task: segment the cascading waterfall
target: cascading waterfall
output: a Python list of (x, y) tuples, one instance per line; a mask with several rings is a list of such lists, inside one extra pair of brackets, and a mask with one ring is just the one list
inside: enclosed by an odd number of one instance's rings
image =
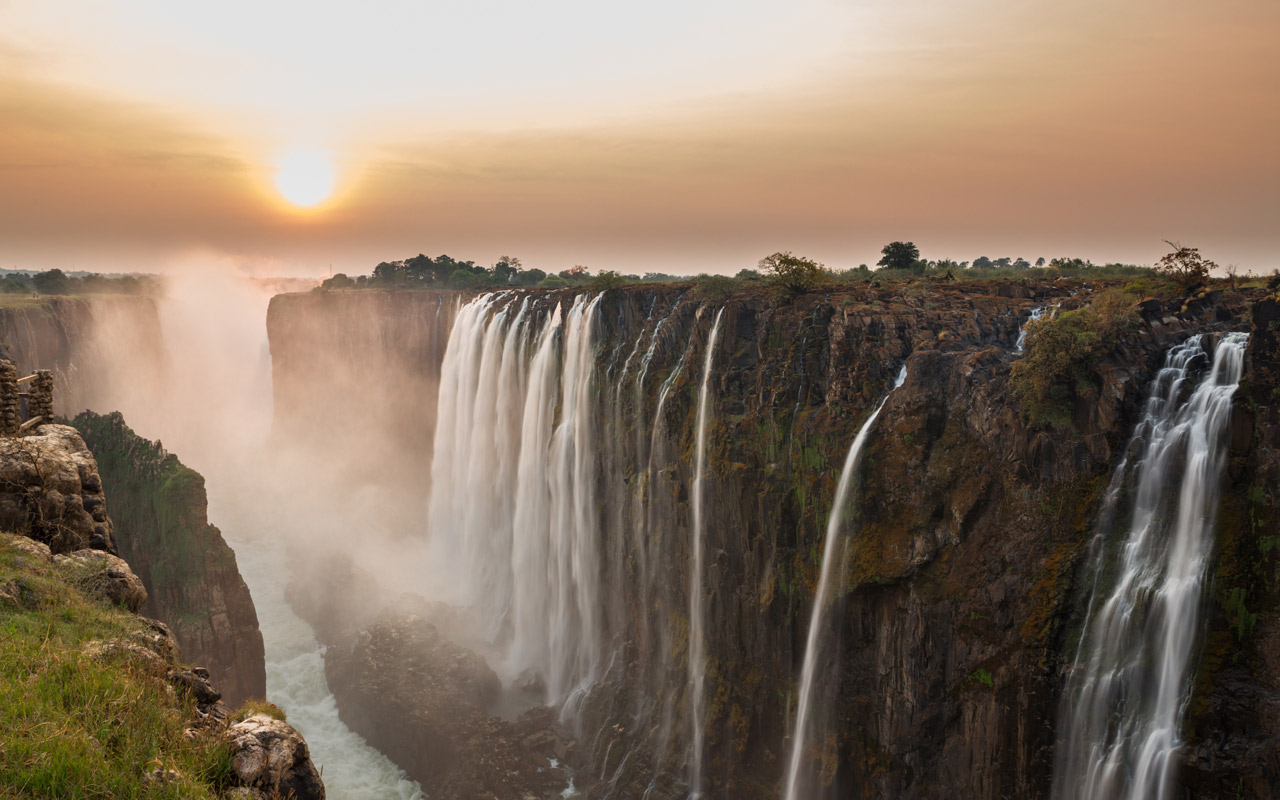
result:
[(1014, 349), (1016, 353), (1023, 353), (1030, 323), (1039, 320), (1043, 317), (1047, 307), (1043, 306), (1031, 308), (1028, 320), (1023, 323)]
[(547, 703), (567, 706), (599, 676), (602, 631), (597, 509), (594, 495), (596, 456), (592, 431), (595, 367), (595, 319), (600, 297), (577, 296), (566, 314), (559, 303), (549, 310), (510, 295), (492, 294), (477, 298), (458, 310), (442, 370), (429, 514), (432, 563), (440, 565), (442, 582), (468, 577), (457, 597), (482, 614), (493, 644), (501, 648), (509, 675), (527, 673), (543, 680)]
[[(860, 456), (875, 421), (888, 399), (888, 394), (862, 425), (846, 457), (833, 500), (825, 538), (819, 582), (813, 601), (797, 704), (796, 718), (784, 789), (785, 800), (800, 800), (801, 767), (809, 737), (811, 724), (810, 719), (815, 692), (814, 687), (820, 635), (824, 627), (825, 616), (835, 564), (841, 560), (835, 550), (843, 520), (843, 511), (856, 477)], [(903, 384), (906, 377), (905, 365), (895, 379), (894, 390)]]
[(707, 428), (709, 413), (709, 380), (713, 364), (714, 350), (724, 311), (722, 307), (716, 316), (708, 339), (698, 397), (698, 408), (696, 426), (697, 438), (693, 485), (691, 494), (692, 516), (692, 537), (689, 595), (690, 638), (688, 660), (690, 703), (690, 716), (692, 723), (690, 797), (701, 797), (702, 788), (705, 700), (706, 655), (703, 587), (702, 585), (704, 532), (705, 528), (703, 486)]
[[(1169, 798), (1182, 722), (1191, 687), (1191, 659), (1199, 632), (1199, 613), (1212, 546), (1214, 514), (1226, 456), (1225, 436), (1233, 396), (1242, 374), (1246, 334), (1229, 332), (1220, 338), (1210, 360), (1201, 335), (1171, 349), (1153, 384), (1143, 417), (1130, 443), (1134, 475), (1126, 476), (1130, 459), (1122, 462), (1105, 501), (1092, 562), (1095, 583), (1079, 649), (1064, 692), (1053, 789), (1054, 798), (1089, 800)], [(1132, 480), (1131, 514), (1122, 537), (1112, 537), (1110, 527), (1123, 493), (1119, 490)], [(1104, 586), (1108, 566), (1115, 563), (1114, 586)], [(1187, 397), (1187, 389), (1199, 372), (1199, 382)]]

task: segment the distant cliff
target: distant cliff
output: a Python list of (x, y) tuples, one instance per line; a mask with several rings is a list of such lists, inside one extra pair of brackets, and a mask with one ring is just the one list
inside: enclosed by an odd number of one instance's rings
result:
[[(55, 372), (55, 413), (68, 416), (89, 408), (104, 410), (105, 398), (144, 397), (157, 391), (168, 362), (155, 298), (139, 295), (5, 299), (0, 305), (0, 357), (13, 362), (22, 376), (37, 368)], [(124, 363), (132, 365), (128, 375), (122, 374), (115, 366)]]
[(150, 598), (142, 611), (169, 624), (188, 658), (207, 667), (213, 679), (232, 703), (265, 696), (265, 666), (263, 641), (252, 599), (237, 567), (235, 554), (207, 518), (207, 502), (203, 478), (157, 444), (136, 435), (118, 412), (102, 416), (87, 411), (71, 420), (97, 458), (104, 490), (111, 499), (111, 512), (117, 526), (116, 542), (120, 554), (145, 583)]
[(274, 397), (274, 436), (286, 443), (307, 445), (323, 453), (339, 456), (353, 475), (360, 476), (372, 468), (385, 472), (388, 462), (420, 465), (431, 449), (440, 366), (459, 298), (456, 292), (404, 291), (311, 292), (273, 296), (267, 315)]

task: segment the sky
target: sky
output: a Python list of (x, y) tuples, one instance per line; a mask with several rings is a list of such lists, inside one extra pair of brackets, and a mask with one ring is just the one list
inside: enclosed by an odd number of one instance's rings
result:
[(423, 253), (491, 263), (506, 253), (547, 271), (582, 265), (634, 273), (734, 272), (777, 250), (791, 250), (842, 269), (876, 261), (885, 242), (913, 240), (926, 258), (1077, 257), (1152, 264), (1176, 241), (1244, 271), (1267, 273), (1280, 264), (1280, 3), (1275, 0), (775, 0), (651, 0), (645, 3), (482, 0), (352, 2), (233, 0), (204, 4), (135, 0), (0, 0), (0, 268), (162, 271), (198, 261), (268, 275), (363, 274), (379, 262)]

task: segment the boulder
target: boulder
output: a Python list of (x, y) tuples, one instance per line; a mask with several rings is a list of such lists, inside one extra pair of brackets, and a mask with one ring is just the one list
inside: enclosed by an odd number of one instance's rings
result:
[(105, 551), (84, 549), (76, 551), (67, 556), (55, 556), (56, 564), (73, 566), (82, 565), (88, 574), (82, 579), (82, 585), (87, 593), (123, 606), (136, 613), (148, 597), (142, 582), (133, 572), (124, 560)]
[(107, 515), (102, 485), (96, 461), (75, 429), (65, 425), (48, 424), (37, 426), (33, 435), (0, 437), (0, 529), (20, 532), (49, 546), (54, 553), (66, 553), (85, 548), (114, 551), (111, 523)]
[(307, 745), (299, 733), (289, 724), (259, 713), (227, 728), (226, 736), (231, 745), (233, 769), (236, 777), (245, 787), (263, 792), (268, 796), (290, 797), (296, 800), (324, 800), (325, 791), (318, 772), (310, 757)]

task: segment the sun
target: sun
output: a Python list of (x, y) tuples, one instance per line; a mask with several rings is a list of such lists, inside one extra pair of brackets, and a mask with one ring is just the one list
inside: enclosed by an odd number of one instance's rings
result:
[(332, 194), (335, 182), (335, 169), (330, 157), (323, 151), (311, 149), (295, 148), (284, 152), (278, 162), (274, 182), (279, 193), (292, 204), (305, 208), (313, 207), (323, 202)]

